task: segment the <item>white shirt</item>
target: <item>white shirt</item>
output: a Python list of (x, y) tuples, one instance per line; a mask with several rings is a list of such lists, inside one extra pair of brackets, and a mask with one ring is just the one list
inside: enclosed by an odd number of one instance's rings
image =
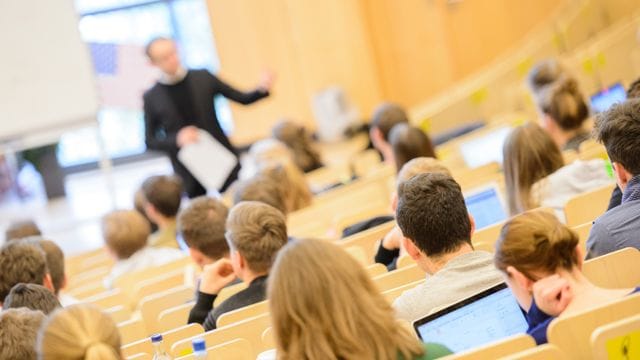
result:
[(171, 248), (159, 248), (145, 247), (137, 252), (127, 259), (117, 261), (113, 267), (110, 274), (105, 277), (104, 282), (105, 287), (108, 289), (112, 288), (113, 282), (115, 279), (125, 274), (164, 264), (184, 257), (184, 254), (179, 250)]

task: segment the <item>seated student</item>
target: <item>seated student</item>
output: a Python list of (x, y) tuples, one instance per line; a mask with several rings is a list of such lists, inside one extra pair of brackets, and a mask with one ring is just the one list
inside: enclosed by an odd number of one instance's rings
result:
[(511, 219), (504, 225), (496, 245), (495, 266), (504, 273), (506, 281), (521, 307), (527, 311), (528, 332), (540, 345), (547, 342), (546, 333), (547, 327), (553, 318), (541, 312), (531, 295), (535, 282), (555, 274), (566, 282), (572, 298), (565, 302), (565, 308), (557, 314), (561, 316), (583, 311), (598, 305), (606, 303), (634, 292), (639, 292), (640, 288), (632, 289), (607, 289), (598, 287), (591, 283), (581, 272), (583, 253), (579, 245), (578, 235), (561, 223), (553, 214), (540, 210), (531, 210)]
[(443, 346), (432, 344), (421, 344), (411, 331), (395, 319), (393, 310), (361, 265), (340, 247), (327, 241), (308, 239), (289, 243), (278, 254), (271, 273), (268, 286), (268, 296), (278, 359), (433, 359), (452, 353)]
[(0, 359), (31, 360), (36, 360), (36, 353), (35, 349), (38, 330), (45, 319), (45, 315), (40, 311), (35, 311), (24, 308), (18, 308), (14, 309), (8, 309), (0, 312)]
[(608, 211), (597, 219), (594, 223), (587, 241), (587, 258), (592, 258), (627, 247), (634, 247), (640, 249), (640, 238), (638, 234), (640, 227), (640, 175), (640, 99), (631, 99), (621, 104), (615, 105), (609, 110), (598, 115), (595, 128), (595, 133), (597, 140), (603, 143), (612, 162), (616, 181), (623, 193), (621, 205)]
[[(419, 174), (428, 173), (441, 173), (451, 176), (450, 171), (439, 161), (434, 158), (420, 157), (411, 160), (404, 165), (398, 173), (396, 184), (396, 189), (392, 196), (391, 207), (394, 213), (397, 208), (397, 188), (404, 182)], [(391, 270), (395, 269), (395, 264), (400, 254), (401, 242), (403, 237), (401, 229), (396, 225), (380, 242), (377, 252), (374, 259), (375, 263), (380, 263), (386, 266)]]
[(307, 131), (305, 127), (288, 120), (282, 120), (272, 129), (273, 137), (285, 144), (292, 152), (295, 165), (301, 170), (306, 173), (317, 169), (323, 166), (319, 153), (315, 148), (311, 136)]
[(471, 237), (474, 230), (474, 222), (467, 210), (460, 186), (448, 175), (440, 173), (429, 173), (417, 175), (399, 185), (396, 219), (404, 237), (402, 243), (407, 253), (428, 276), (423, 283), (403, 293), (394, 303), (398, 317), (411, 322), (424, 316), (439, 307), (451, 304), (480, 292), (502, 281), (501, 274), (494, 268), (492, 254), (482, 251), (474, 251), (471, 242)]
[(146, 246), (150, 230), (148, 222), (136, 210), (121, 210), (111, 212), (102, 218), (102, 233), (108, 252), (114, 257), (116, 261), (109, 275), (105, 276), (104, 283), (106, 288), (111, 288), (115, 279), (125, 274), (166, 263), (180, 258), (184, 255), (178, 250), (170, 248), (154, 248)]
[(202, 196), (192, 199), (188, 206), (180, 212), (178, 219), (178, 229), (184, 241), (189, 249), (189, 253), (193, 261), (201, 268), (207, 265), (212, 264), (218, 260), (229, 256), (229, 248), (225, 239), (225, 224), (228, 214), (228, 208), (220, 201), (214, 198)]
[(7, 242), (13, 240), (34, 236), (40, 236), (42, 235), (41, 231), (37, 225), (33, 220), (23, 220), (21, 221), (16, 221), (11, 223), (5, 232), (5, 241)]
[(420, 129), (405, 123), (401, 123), (394, 126), (389, 134), (389, 142), (392, 148), (394, 163), (398, 172), (409, 160), (419, 157), (425, 157), (436, 158), (435, 150), (431, 141), (427, 135)]
[(527, 84), (534, 97), (537, 97), (541, 90), (545, 87), (555, 82), (561, 78), (567, 77), (571, 77), (566, 68), (556, 59), (548, 59), (539, 62), (533, 67), (528, 75)]
[(10, 291), (4, 301), (4, 309), (25, 307), (33, 310), (42, 311), (46, 316), (61, 306), (61, 305), (56, 296), (48, 289), (41, 285), (17, 283)]
[(151, 233), (155, 233), (158, 229), (157, 225), (151, 221), (146, 213), (145, 209), (147, 202), (142, 189), (140, 187), (134, 194), (134, 209), (140, 213), (149, 223), (151, 228)]
[(389, 164), (393, 164), (394, 162), (393, 150), (389, 142), (389, 134), (394, 126), (401, 123), (409, 123), (408, 117), (404, 109), (398, 105), (391, 103), (382, 103), (375, 110), (370, 125), (370, 139), (374, 147), (382, 156), (383, 161)]
[(39, 359), (56, 360), (81, 359), (92, 360), (118, 360), (123, 359), (120, 349), (121, 343), (118, 329), (111, 317), (102, 312), (98, 308), (88, 304), (77, 304), (56, 311), (45, 321), (39, 332), (36, 350)]
[(176, 238), (176, 216), (179, 210), (180, 206), (183, 189), (181, 180), (177, 177), (173, 176), (151, 176), (144, 181), (141, 187), (145, 200), (145, 212), (150, 220), (158, 226), (158, 230), (151, 235), (149, 239), (149, 246), (156, 247), (166, 247), (179, 248)]
[(48, 270), (51, 278), (54, 294), (64, 306), (79, 302), (78, 300), (69, 295), (60, 293), (60, 290), (66, 287), (67, 280), (65, 270), (64, 254), (62, 250), (55, 242), (37, 237), (25, 238), (24, 240), (37, 245), (44, 251)]
[(567, 201), (575, 195), (609, 184), (613, 181), (608, 172), (606, 162), (602, 159), (596, 159), (585, 161), (578, 160), (565, 166), (563, 158), (558, 147), (544, 130), (534, 123), (530, 123), (513, 130), (504, 143), (503, 152), (504, 160), (503, 164), (508, 202), (511, 215), (515, 215), (524, 211), (538, 207), (552, 207), (563, 218), (563, 209)]
[[(266, 204), (258, 202), (242, 202), (232, 207), (226, 226), (227, 230), (226, 237), (231, 252), (230, 259), (223, 258), (210, 265), (204, 266), (196, 303), (189, 316), (189, 323), (197, 322), (202, 323), (206, 331), (215, 329), (218, 317), (224, 313), (265, 300), (266, 296), (266, 281), (273, 261), (277, 253), (287, 242), (287, 234), (285, 217), (280, 211)], [(227, 299), (213, 309), (213, 304), (220, 290), (235, 280), (237, 275), (248, 287)]]
[(19, 283), (30, 283), (44, 286), (53, 292), (53, 287), (50, 275), (48, 271), (44, 251), (38, 246), (31, 243), (20, 241), (11, 241), (0, 247), (0, 307), (5, 298), (9, 293), (12, 287)]
[(555, 82), (542, 88), (538, 95), (538, 106), (542, 114), (541, 125), (549, 134), (559, 148), (563, 150), (578, 150), (581, 143), (590, 138), (590, 134), (584, 127), (584, 123), (589, 117), (589, 108), (582, 94), (578, 89), (577, 83), (575, 79), (567, 77), (562, 77)]

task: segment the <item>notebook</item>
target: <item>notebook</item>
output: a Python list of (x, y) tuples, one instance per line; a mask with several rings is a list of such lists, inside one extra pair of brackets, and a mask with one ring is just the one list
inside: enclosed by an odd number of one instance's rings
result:
[(496, 184), (494, 183), (465, 194), (465, 201), (468, 211), (473, 217), (475, 221), (475, 227), (478, 230), (497, 223), (506, 220), (508, 216), (502, 199), (500, 193)]
[(423, 342), (430, 343), (437, 343), (445, 346), (455, 353), (467, 350), (518, 334), (525, 333), (528, 327), (524, 314), (510, 290), (505, 283), (501, 283), (473, 296), (418, 320), (413, 323), (414, 330)]
[(609, 87), (591, 96), (591, 106), (594, 112), (599, 113), (608, 110), (613, 104), (618, 103), (624, 102), (626, 99), (626, 92), (621, 83), (616, 83)]

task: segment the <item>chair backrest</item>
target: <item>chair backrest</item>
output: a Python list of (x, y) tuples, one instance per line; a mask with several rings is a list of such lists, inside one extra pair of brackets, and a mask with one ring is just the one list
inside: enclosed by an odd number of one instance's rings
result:
[(372, 263), (373, 259), (369, 259), (367, 258), (363, 249), (357, 246), (350, 246), (343, 249), (352, 256), (359, 263), (364, 266), (368, 265)]
[(352, 178), (352, 173), (348, 162), (344, 162), (343, 164), (335, 165), (328, 165), (305, 174), (305, 179), (312, 189), (317, 190), (321, 190), (329, 186), (339, 183), (343, 183), (348, 181)]
[(225, 287), (219, 293), (214, 302), (214, 306), (217, 306), (230, 297), (243, 290), (247, 288), (247, 284), (243, 283), (245, 282), (240, 282), (240, 283)]
[(374, 277), (387, 273), (388, 271), (387, 267), (383, 265), (378, 263), (375, 263), (370, 265), (365, 268), (370, 277)]
[(133, 293), (132, 299), (132, 305), (136, 305), (140, 300), (147, 296), (174, 288), (185, 284), (185, 271), (182, 269), (178, 269), (140, 282), (136, 287)]
[(190, 311), (195, 306), (195, 302), (192, 301), (166, 309), (162, 310), (158, 316), (157, 321), (159, 331), (167, 331), (178, 327), (183, 325), (187, 323)]
[(146, 297), (140, 301), (139, 309), (148, 331), (152, 333), (158, 332), (160, 331), (160, 327), (157, 321), (158, 319), (158, 315), (164, 310), (191, 301), (194, 297), (195, 290), (189, 286), (181, 286), (169, 290)]
[(640, 294), (634, 294), (583, 312), (558, 318), (552, 321), (547, 331), (549, 343), (553, 344), (557, 346), (566, 353), (569, 358), (576, 359), (585, 359), (591, 357), (591, 349), (590, 338), (593, 331), (599, 326), (636, 315), (640, 312)]
[(413, 282), (394, 288), (388, 290), (383, 292), (383, 294), (387, 300), (391, 303), (393, 303), (397, 297), (399, 297), (404, 292), (415, 287), (421, 283), (423, 282), (423, 280), (420, 280)]
[(398, 259), (396, 263), (396, 267), (397, 269), (401, 269), (411, 265), (415, 264), (414, 260), (408, 255), (404, 254), (406, 255), (401, 255)]
[(90, 284), (102, 283), (104, 279), (111, 271), (111, 266), (99, 266), (73, 276), (68, 277), (68, 282), (66, 287), (67, 291), (71, 291), (81, 287), (84, 287)]
[(85, 299), (82, 301), (84, 302), (92, 304), (104, 310), (117, 306), (126, 306), (128, 302), (127, 303), (127, 298), (120, 289), (114, 289), (96, 295)]
[(581, 225), (576, 226), (572, 228), (578, 235), (579, 239), (579, 243), (582, 250), (586, 251), (586, 242), (590, 233), (593, 224), (592, 222), (588, 222)]
[(110, 268), (114, 262), (113, 258), (106, 252), (104, 248), (101, 248), (73, 256), (65, 258), (65, 273), (70, 278), (98, 267), (106, 267)]
[(139, 284), (147, 280), (166, 274), (175, 270), (184, 269), (185, 267), (193, 264), (191, 259), (187, 255), (185, 257), (160, 265), (125, 274), (115, 279), (113, 283), (114, 288), (119, 288), (126, 292), (129, 297), (132, 297)]
[(640, 250), (633, 248), (626, 248), (585, 261), (582, 268), (583, 273), (590, 281), (599, 286), (607, 288), (634, 288), (640, 284), (640, 271), (635, 271), (631, 269), (637, 269), (640, 262)]
[[(237, 339), (207, 348), (207, 360), (253, 360), (257, 357), (251, 350), (251, 344), (245, 339)], [(194, 353), (187, 355), (175, 358), (175, 360), (195, 360), (196, 357)]]
[[(184, 339), (190, 339), (198, 336), (202, 336), (204, 332), (202, 325), (194, 323), (186, 325), (162, 333), (165, 350), (169, 351), (174, 344)], [(142, 353), (153, 354), (153, 346), (149, 337), (123, 346), (121, 347), (122, 353), (125, 358), (131, 355)]]
[(615, 186), (613, 183), (573, 197), (565, 205), (564, 210), (567, 226), (571, 227), (580, 225), (594, 220), (605, 212), (606, 212), (612, 192)]
[(126, 360), (152, 360), (152, 356), (150, 354), (144, 353), (140, 353), (136, 354), (126, 357)]
[(637, 341), (640, 340), (640, 314), (628, 318), (598, 327), (591, 335), (592, 357), (598, 359), (624, 359), (626, 355), (626, 359), (640, 358), (640, 343)]
[(567, 358), (566, 354), (562, 350), (556, 346), (551, 344), (545, 344), (526, 350), (522, 351), (506, 356), (500, 359), (519, 360), (546, 360), (550, 359), (557, 360), (562, 360)]
[(483, 250), (487, 250), (491, 249), (491, 253), (495, 247), (495, 244), (500, 234), (501, 229), (504, 225), (504, 221), (496, 224), (489, 226), (475, 232), (472, 237), (472, 243), (476, 248), (476, 246), (480, 247), (480, 243)]
[(453, 360), (454, 359), (458, 360), (489, 359), (494, 359), (512, 354), (516, 352), (532, 348), (536, 346), (534, 339), (526, 334), (520, 334), (473, 349), (447, 356), (441, 359)]
[(355, 175), (359, 177), (365, 177), (371, 173), (371, 172), (380, 167), (382, 163), (380, 156), (377, 150), (373, 149), (369, 149), (357, 153), (353, 155), (350, 162), (354, 171)]
[[(266, 350), (262, 343), (262, 334), (266, 328), (270, 326), (270, 317), (267, 313), (259, 316), (251, 318), (204, 333), (205, 342), (208, 344), (219, 344), (240, 338), (248, 340), (251, 345), (251, 350), (254, 355)], [(184, 339), (175, 343), (171, 348), (171, 354), (175, 357), (187, 355), (191, 352), (191, 342), (193, 338)]]
[(107, 314), (113, 319), (115, 323), (120, 323), (129, 320), (131, 317), (131, 311), (127, 307), (122, 305), (118, 305), (111, 308), (105, 309), (103, 312)]
[(464, 169), (461, 171), (457, 171), (452, 168), (453, 176), (462, 188), (466, 188), (468, 189), (480, 185), (484, 183), (489, 182), (493, 179), (495, 175), (500, 173), (500, 166), (497, 162), (493, 162), (471, 169)]
[(426, 274), (416, 265), (392, 271), (373, 278), (374, 281), (380, 290), (382, 292), (402, 286), (425, 278)]
[(234, 310), (223, 314), (217, 319), (216, 323), (217, 327), (221, 327), (235, 323), (246, 319), (265, 314), (269, 311), (269, 306), (268, 301), (265, 300), (257, 303)]
[(395, 221), (392, 221), (382, 224), (342, 239), (339, 243), (343, 247), (347, 248), (356, 246), (362, 249), (367, 259), (373, 260), (377, 250), (376, 246), (378, 241), (382, 239), (388, 232), (392, 230), (395, 225)]
[(122, 344), (129, 344), (139, 340), (143, 339), (148, 336), (144, 323), (141, 319), (133, 319), (126, 321), (122, 322), (117, 325), (120, 335)]
[(261, 337), (264, 348), (270, 349), (271, 348), (275, 348), (275, 341), (272, 327), (268, 327), (268, 328), (264, 330)]
[(72, 289), (63, 289), (62, 292), (79, 300), (85, 299), (92, 296), (99, 294), (108, 290), (108, 289), (104, 287), (103, 278), (102, 276), (101, 278), (90, 283), (81, 286), (79, 285)]

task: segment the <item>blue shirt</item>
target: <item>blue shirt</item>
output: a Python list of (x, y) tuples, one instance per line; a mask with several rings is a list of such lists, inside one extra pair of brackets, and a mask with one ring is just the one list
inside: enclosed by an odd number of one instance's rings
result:
[[(535, 301), (532, 301), (531, 307), (526, 314), (526, 319), (529, 326), (527, 334), (533, 337), (537, 345), (545, 344), (548, 342), (547, 337), (547, 329), (552, 320), (556, 318), (545, 313), (537, 307)], [(636, 287), (631, 293), (632, 294), (640, 292), (640, 287)]]

